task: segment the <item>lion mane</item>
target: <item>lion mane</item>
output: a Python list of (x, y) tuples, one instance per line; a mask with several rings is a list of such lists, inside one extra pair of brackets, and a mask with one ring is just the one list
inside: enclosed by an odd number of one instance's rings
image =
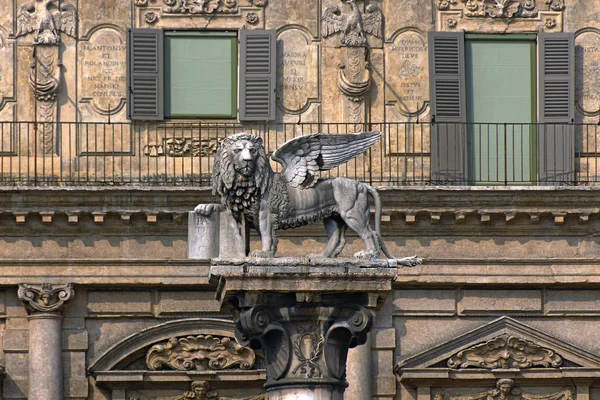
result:
[[(267, 157), (262, 139), (248, 133), (238, 133), (222, 140), (216, 153), (213, 169), (212, 182), (213, 194), (220, 195), (222, 204), (233, 212), (234, 216), (239, 219), (242, 214), (247, 214), (253, 220), (257, 220), (260, 204), (260, 199), (269, 189), (274, 174)], [(230, 157), (233, 146), (240, 140), (252, 141), (257, 150), (256, 164), (252, 175), (247, 177), (237, 172)]]

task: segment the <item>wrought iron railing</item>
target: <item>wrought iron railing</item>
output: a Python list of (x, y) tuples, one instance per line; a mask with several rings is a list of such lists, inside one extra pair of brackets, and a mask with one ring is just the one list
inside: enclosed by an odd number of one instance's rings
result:
[(419, 185), (600, 185), (600, 126), (589, 124), (509, 124), (378, 123), (362, 124), (328, 123), (235, 124), (231, 123), (66, 123), (0, 122), (0, 186), (96, 186), (100, 185), (209, 186), (214, 156), (220, 139), (238, 132), (251, 132), (263, 138), (267, 152), (273, 151), (283, 143), (297, 136), (315, 133), (350, 133), (365, 130), (380, 130), (383, 138), (367, 151), (345, 165), (324, 173), (324, 177), (343, 176), (360, 180), (376, 186)]

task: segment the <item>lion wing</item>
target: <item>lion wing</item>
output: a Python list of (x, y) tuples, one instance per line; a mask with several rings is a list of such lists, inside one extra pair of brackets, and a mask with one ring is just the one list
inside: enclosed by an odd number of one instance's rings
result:
[(314, 186), (319, 177), (319, 172), (331, 169), (347, 162), (365, 151), (379, 140), (382, 132), (376, 131), (351, 134), (313, 134), (295, 138), (287, 142), (277, 149), (272, 156), (273, 160), (281, 164), (283, 168), (281, 175), (289, 185), (296, 188), (305, 189)]

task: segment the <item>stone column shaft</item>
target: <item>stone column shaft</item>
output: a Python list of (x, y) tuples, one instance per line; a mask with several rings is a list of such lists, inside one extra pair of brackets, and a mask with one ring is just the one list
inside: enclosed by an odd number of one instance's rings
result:
[(64, 305), (74, 294), (71, 284), (63, 285), (51, 285), (46, 283), (41, 285), (19, 285), (18, 294), (19, 299), (24, 302), (29, 314), (29, 367), (28, 380), (29, 388), (28, 399), (63, 400), (62, 334), (62, 317), (61, 312)]
[(47, 313), (49, 314), (34, 314), (29, 317), (29, 390), (28, 397), (32, 399), (59, 400), (63, 400), (63, 379), (62, 356), (62, 315)]
[(368, 333), (366, 344), (358, 346), (349, 350), (347, 364), (347, 374), (346, 378), (349, 385), (344, 396), (348, 400), (371, 400), (371, 394), (372, 367), (371, 358), (371, 333)]

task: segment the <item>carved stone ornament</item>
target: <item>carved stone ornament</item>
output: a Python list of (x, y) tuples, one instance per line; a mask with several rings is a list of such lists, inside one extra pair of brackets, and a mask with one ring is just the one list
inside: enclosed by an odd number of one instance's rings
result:
[[(314, 134), (298, 137), (285, 143), (273, 153), (272, 159), (282, 165), (282, 173), (276, 173), (272, 170), (261, 138), (248, 133), (238, 133), (222, 140), (216, 155), (213, 170), (213, 192), (221, 197), (222, 204), (231, 210), (239, 224), (238, 231), (243, 232), (241, 224), (243, 218), (259, 230), (263, 249), (253, 251), (249, 256), (265, 258), (275, 257), (277, 249), (277, 230), (298, 227), (323, 219), (332, 235), (323, 252), (317, 257), (338, 257), (345, 244), (344, 233), (347, 227), (359, 232), (369, 232), (361, 235), (367, 249), (355, 254), (357, 258), (378, 259), (382, 251), (388, 258), (395, 260), (383, 242), (380, 231), (381, 204), (376, 190), (367, 184), (348, 179), (338, 179), (318, 180), (320, 173), (343, 164), (364, 152), (380, 139), (382, 133), (375, 131), (352, 134)], [(375, 229), (370, 228), (369, 195), (375, 200)], [(403, 265), (412, 266), (422, 263), (416, 256), (396, 260)], [(335, 196), (334, 193), (348, 193), (348, 196)], [(290, 191), (294, 195), (295, 201), (290, 200)]]
[(61, 31), (72, 37), (76, 37), (77, 16), (77, 12), (74, 6), (65, 1), (51, 0), (45, 0), (28, 3), (21, 5), (17, 14), (17, 24), (16, 37), (22, 36), (35, 31), (34, 43), (39, 44), (58, 44), (60, 40), (58, 32)]
[(229, 0), (163, 0), (165, 5), (162, 10), (164, 13), (171, 14), (225, 14), (237, 12), (237, 1)]
[[(559, 31), (562, 26), (562, 13), (564, 9), (564, 0), (437, 0), (437, 7), (440, 18), (438, 18), (438, 29), (445, 30), (464, 29), (481, 31), (480, 26), (473, 21), (484, 18), (492, 19), (503, 26), (508, 25), (516, 31), (539, 29), (550, 31)], [(498, 30), (490, 26), (493, 32)]]
[(309, 379), (313, 382), (328, 384), (344, 379), (346, 367), (346, 359), (348, 348), (365, 343), (367, 333), (372, 329), (373, 315), (371, 311), (358, 305), (350, 305), (335, 307), (327, 307), (312, 303), (301, 307), (276, 305), (286, 297), (283, 294), (281, 299), (275, 298), (260, 302), (273, 304), (272, 306), (260, 305), (241, 309), (236, 329), (236, 338), (240, 343), (255, 346), (259, 343), (264, 352), (267, 365), (267, 380), (265, 388), (295, 382), (305, 382)]
[[(563, 0), (468, 0), (459, 0), (464, 8), (466, 17), (479, 18), (483, 17), (498, 18), (529, 18), (536, 17), (538, 13), (542, 8), (536, 3), (542, 3), (546, 9), (554, 11), (562, 11), (564, 8)], [(448, 10), (459, 7), (459, 1), (455, 0), (437, 0), (437, 6), (438, 10)]]
[(551, 393), (546, 395), (540, 394), (535, 394), (523, 393), (521, 389), (514, 386), (514, 381), (511, 379), (498, 379), (495, 387), (483, 392), (478, 393), (471, 395), (466, 395), (462, 394), (454, 396), (449, 394), (443, 390), (435, 390), (432, 394), (433, 400), (573, 400), (573, 389), (567, 388), (560, 391)]
[(191, 385), (190, 391), (186, 391), (183, 395), (175, 397), (171, 400), (266, 400), (267, 398), (266, 394), (241, 398), (232, 398), (220, 396), (215, 390), (211, 390), (210, 387), (209, 382), (205, 381), (193, 381)]
[(218, 146), (218, 139), (208, 138), (198, 139), (200, 138), (180, 137), (175, 138), (164, 138), (162, 143), (151, 143), (143, 147), (144, 156), (156, 157), (165, 155), (171, 157), (200, 156), (210, 156), (216, 153)]
[(39, 285), (31, 285), (25, 284), (19, 285), (18, 292), (18, 298), (25, 303), (28, 312), (51, 312), (53, 313), (62, 311), (65, 303), (74, 296), (74, 292), (72, 284), (60, 285), (53, 285), (46, 283)]
[(503, 335), (496, 338), (461, 351), (449, 359), (447, 363), (449, 368), (466, 368), (471, 367), (491, 369), (506, 368), (529, 368), (533, 367), (556, 368), (561, 366), (563, 359), (551, 349), (542, 347), (530, 341), (512, 336)]
[(146, 362), (149, 370), (159, 370), (166, 367), (172, 369), (186, 371), (194, 370), (198, 371), (213, 370), (220, 370), (237, 367), (247, 370), (253, 368), (255, 361), (255, 354), (253, 350), (239, 344), (227, 337), (220, 338), (209, 335), (199, 335), (180, 338), (172, 337), (168, 342), (155, 345), (151, 347), (146, 356)]
[(357, 47), (365, 46), (367, 42), (365, 34), (369, 34), (381, 39), (383, 36), (383, 14), (378, 6), (371, 4), (367, 6), (363, 13), (356, 4), (356, 0), (346, 0), (350, 10), (342, 12), (339, 6), (332, 5), (324, 9), (322, 18), (323, 24), (323, 37), (328, 37), (341, 32), (343, 35), (340, 42), (342, 46)]

